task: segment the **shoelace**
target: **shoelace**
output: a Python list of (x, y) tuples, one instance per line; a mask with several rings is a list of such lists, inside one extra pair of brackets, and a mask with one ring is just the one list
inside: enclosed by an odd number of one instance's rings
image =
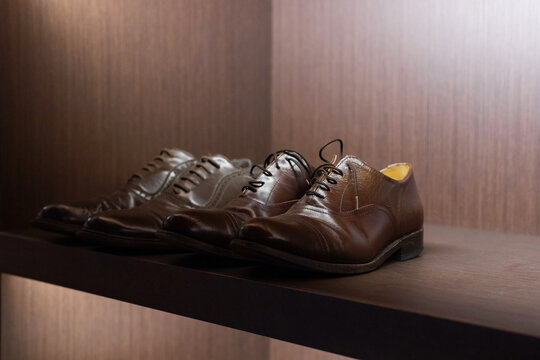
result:
[[(200, 169), (204, 170), (209, 176), (213, 173), (203, 164), (208, 163), (215, 167), (216, 169), (220, 169), (220, 165), (216, 162), (210, 158), (202, 156), (198, 163), (187, 172), (194, 176), (192, 177), (184, 176), (180, 177), (179, 181), (175, 182), (173, 185), (175, 194), (179, 194), (181, 190), (188, 194), (191, 190), (185, 187), (185, 182), (189, 182), (196, 186), (200, 184), (203, 181), (207, 179), (196, 170)], [(201, 180), (198, 182), (194, 181), (194, 177), (195, 175)]]
[[(252, 166), (250, 171), (250, 175), (256, 180), (249, 181), (247, 185), (243, 187), (242, 191), (248, 191), (257, 192), (257, 189), (261, 187), (265, 184), (265, 181), (260, 180), (260, 175), (273, 176), (273, 174), (267, 169), (274, 160), (276, 164), (276, 169), (281, 169), (277, 160), (279, 155), (286, 154), (291, 157), (286, 158), (286, 160), (292, 168), (296, 165), (305, 169), (309, 174), (310, 170), (310, 166), (307, 162), (304, 157), (297, 152), (293, 150), (284, 149), (275, 152), (268, 155), (264, 162), (262, 166), (258, 164)], [(252, 172), (256, 169), (260, 169), (262, 172), (257, 176)], [(309, 183), (307, 179), (305, 180)]]
[[(344, 176), (342, 170), (331, 164), (327, 163), (328, 164), (323, 164), (316, 168), (313, 173), (313, 177), (311, 183), (311, 189), (306, 192), (306, 195), (313, 195), (323, 199), (326, 197), (315, 190), (320, 189), (328, 192), (330, 191), (330, 187), (327, 183), (334, 185), (337, 184), (337, 180), (329, 176), (331, 173), (335, 173), (340, 176)], [(313, 190), (311, 190), (315, 186), (317, 187)]]
[(325, 163), (317, 167), (314, 171), (312, 177), (310, 190), (306, 191), (306, 195), (316, 196), (324, 200), (325, 196), (316, 191), (320, 189), (327, 192), (331, 191), (329, 184), (333, 185), (337, 184), (337, 180), (330, 176), (333, 172), (339, 176), (344, 176), (343, 171), (336, 167), (334, 164), (338, 160), (336, 155), (334, 158), (332, 162), (331, 162), (324, 158), (323, 153), (325, 148), (334, 143), (339, 143), (340, 147), (339, 159), (343, 158), (343, 141), (340, 139), (335, 139), (322, 146), (319, 152), (319, 156)]
[[(165, 154), (168, 158), (172, 157), (171, 153), (166, 149), (164, 149), (160, 151), (160, 155), (156, 157), (150, 162), (143, 167), (140, 172), (138, 172), (132, 175), (128, 181), (128, 182), (132, 181), (136, 179), (140, 179), (149, 173), (150, 173), (160, 167), (160, 166), (165, 160), (164, 156)], [(146, 173), (141, 173), (144, 172)]]

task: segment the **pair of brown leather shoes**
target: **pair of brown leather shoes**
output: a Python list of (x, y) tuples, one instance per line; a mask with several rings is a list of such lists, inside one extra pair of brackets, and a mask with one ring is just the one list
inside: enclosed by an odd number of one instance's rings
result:
[(253, 178), (242, 187), (242, 193), (222, 208), (194, 209), (183, 211), (166, 219), (163, 227), (164, 231), (158, 232), (157, 237), (163, 241), (168, 242), (171, 248), (196, 250), (216, 255), (237, 258), (246, 258), (235, 253), (229, 249), (231, 241), (238, 238), (238, 234), (244, 224), (255, 218), (264, 218), (276, 216), (284, 213), (295, 204), (309, 188), (313, 169), (302, 155), (292, 150), (281, 150), (269, 155), (262, 165), (253, 166), (250, 173)]
[[(405, 163), (393, 164), (379, 172), (353, 156), (343, 156), (343, 142), (337, 138), (321, 148), (319, 154), (324, 163), (314, 171), (303, 156), (293, 150), (283, 150), (270, 154), (262, 165), (254, 165), (248, 173), (249, 159), (229, 160), (222, 155), (206, 156), (197, 161), (189, 154), (178, 150), (164, 150), (158, 158), (146, 168), (146, 174), (135, 176), (124, 189), (110, 196), (87, 201), (44, 207), (36, 221), (38, 225), (61, 230), (78, 231), (77, 235), (96, 244), (147, 249), (194, 250), (227, 257), (258, 260), (262, 262), (325, 272), (346, 274), (372, 271), (393, 255), (403, 261), (419, 255), (423, 244), (423, 212), (410, 165)], [(323, 150), (332, 143), (340, 143), (339, 154), (331, 163), (323, 157)]]
[(42, 209), (33, 224), (45, 229), (76, 234), (80, 238), (87, 240), (96, 245), (145, 249), (168, 249), (155, 236), (156, 232), (161, 229), (163, 221), (166, 217), (186, 209), (202, 207), (221, 207), (242, 192), (241, 188), (252, 177), (248, 174), (252, 162), (247, 159), (230, 160), (222, 155), (211, 155), (202, 157), (198, 162), (191, 154), (181, 150), (166, 149), (140, 172), (132, 176), (124, 187), (110, 195), (91, 199), (47, 206)]
[(131, 209), (157, 197), (174, 182), (178, 179), (184, 171), (195, 163), (193, 155), (185, 151), (176, 149), (163, 149), (157, 156), (137, 173), (133, 175), (123, 187), (109, 195), (84, 200), (65, 202), (66, 203), (48, 205), (43, 208), (33, 222), (33, 225), (49, 230), (74, 234), (81, 229), (85, 222), (92, 217), (109, 210)]
[(78, 237), (92, 241), (97, 244), (116, 247), (125, 247), (145, 249), (170, 249), (169, 245), (156, 237), (157, 231), (161, 229), (164, 221), (167, 217), (188, 209), (222, 207), (241, 193), (242, 186), (250, 179), (249, 172), (251, 161), (244, 159), (238, 159), (230, 160), (222, 155), (211, 155), (203, 157), (183, 174), (167, 189), (157, 197), (133, 209), (108, 211), (88, 220), (82, 229), (77, 233)]
[[(188, 248), (217, 255), (248, 258), (267, 263), (332, 273), (349, 274), (371, 271), (380, 266), (387, 258), (394, 255), (400, 260), (407, 260), (419, 255), (423, 247), (423, 211), (410, 165), (405, 163), (392, 164), (379, 172), (353, 156), (343, 156), (343, 143), (338, 138), (322, 147), (319, 156), (325, 163), (317, 168), (310, 177), (310, 166), (299, 153), (287, 150), (271, 154), (261, 166), (253, 167), (260, 170), (260, 174), (245, 187), (242, 194), (220, 209), (195, 209), (183, 211), (166, 219), (162, 230), (156, 236), (173, 247)], [(331, 164), (322, 155), (324, 148), (335, 142), (340, 143), (340, 153)]]

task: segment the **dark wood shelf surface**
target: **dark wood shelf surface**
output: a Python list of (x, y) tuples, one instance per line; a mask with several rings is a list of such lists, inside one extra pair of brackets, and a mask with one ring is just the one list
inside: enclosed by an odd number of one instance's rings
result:
[(340, 354), (365, 359), (375, 359), (540, 358), (540, 238), (513, 234), (505, 234), (444, 226), (425, 225), (425, 251), (421, 257), (405, 262), (388, 262), (379, 270), (366, 274), (342, 277), (299, 272), (193, 254), (154, 254), (92, 247), (67, 236), (32, 228), (0, 234), (0, 271), (128, 302)]

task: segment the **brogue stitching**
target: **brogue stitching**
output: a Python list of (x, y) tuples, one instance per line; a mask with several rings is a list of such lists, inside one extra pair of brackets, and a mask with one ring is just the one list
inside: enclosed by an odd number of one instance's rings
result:
[(271, 191), (270, 192), (264, 204), (264, 205), (268, 205), (268, 202), (276, 188), (278, 184), (279, 184), (282, 179), (279, 176), (274, 184)]

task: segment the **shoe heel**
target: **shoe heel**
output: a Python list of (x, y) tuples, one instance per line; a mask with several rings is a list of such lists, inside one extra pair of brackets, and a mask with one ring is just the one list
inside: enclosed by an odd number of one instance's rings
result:
[(394, 255), (395, 259), (400, 261), (404, 261), (412, 259), (420, 255), (423, 249), (423, 229), (414, 232), (403, 237), (400, 244), (400, 248)]

